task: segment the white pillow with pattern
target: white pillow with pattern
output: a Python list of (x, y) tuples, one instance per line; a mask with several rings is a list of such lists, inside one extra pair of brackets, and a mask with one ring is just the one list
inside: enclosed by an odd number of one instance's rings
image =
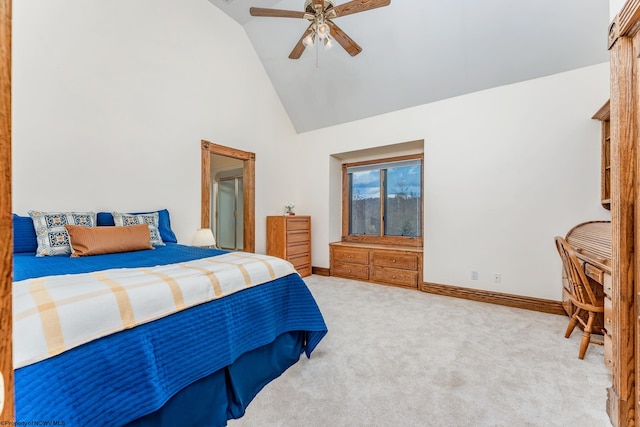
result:
[(36, 252), (36, 256), (40, 257), (45, 256), (72, 254), (69, 235), (65, 227), (66, 224), (92, 227), (96, 226), (96, 212), (52, 212), (28, 211), (29, 215), (32, 219), (35, 231), (38, 246)]
[(139, 214), (130, 214), (115, 212), (111, 212), (114, 220), (115, 226), (128, 226), (148, 223), (150, 234), (150, 243), (154, 246), (165, 246), (158, 229), (159, 220), (159, 216), (158, 212)]

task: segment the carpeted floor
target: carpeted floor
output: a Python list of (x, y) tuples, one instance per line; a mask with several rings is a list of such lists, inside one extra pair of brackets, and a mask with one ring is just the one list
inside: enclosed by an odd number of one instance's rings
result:
[(265, 387), (249, 406), (243, 419), (229, 421), (231, 427), (252, 426), (526, 426), (598, 427), (610, 425), (605, 409), (606, 387), (610, 385), (610, 376), (603, 363), (603, 346), (590, 345), (584, 360), (577, 359), (580, 333), (577, 329), (569, 340), (563, 337), (568, 321), (566, 317), (428, 294), (416, 291), (330, 277), (312, 276), (305, 279), (324, 315), (329, 331), (309, 360), (304, 357), (280, 377)]

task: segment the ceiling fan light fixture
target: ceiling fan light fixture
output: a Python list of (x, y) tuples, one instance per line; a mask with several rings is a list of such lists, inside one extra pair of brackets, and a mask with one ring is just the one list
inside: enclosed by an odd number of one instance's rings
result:
[(329, 36), (330, 32), (330, 27), (326, 22), (322, 22), (317, 25), (317, 31), (318, 35), (321, 39), (325, 39)]
[(310, 34), (303, 38), (302, 42), (305, 47), (309, 47), (313, 46), (315, 39), (315, 35), (314, 33), (310, 33)]
[(309, 26), (298, 41), (289, 55), (289, 59), (299, 59), (306, 48), (313, 46), (318, 38), (318, 43), (322, 42), (326, 48), (330, 48), (334, 40), (350, 55), (356, 57), (363, 49), (354, 41), (339, 27), (334, 23), (334, 19), (353, 14), (367, 11), (389, 5), (392, 0), (344, 0), (339, 6), (335, 6), (335, 0), (304, 0), (304, 11), (298, 11), (256, 7), (250, 7), (250, 16), (257, 17), (302, 18), (309, 22)]
[[(321, 11), (335, 6), (334, 0), (324, 0), (324, 2), (317, 5), (317, 8)], [(313, 13), (315, 12), (314, 4), (313, 0), (306, 0), (305, 3), (304, 7), (305, 11), (307, 11)]]

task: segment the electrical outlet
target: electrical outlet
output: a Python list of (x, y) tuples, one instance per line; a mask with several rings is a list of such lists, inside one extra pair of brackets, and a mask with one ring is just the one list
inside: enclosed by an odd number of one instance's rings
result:
[(471, 271), (471, 275), (470, 273), (471, 280), (478, 280), (478, 272), (476, 271)]
[(496, 283), (500, 283), (501, 281), (501, 274), (499, 273), (494, 273), (494, 282)]

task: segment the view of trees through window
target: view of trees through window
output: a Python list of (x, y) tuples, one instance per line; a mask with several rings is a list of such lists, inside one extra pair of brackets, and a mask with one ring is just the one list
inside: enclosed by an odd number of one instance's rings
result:
[(350, 205), (350, 235), (379, 235), (413, 237), (421, 236), (421, 195), (422, 191), (421, 182), (421, 163), (414, 161), (407, 165), (403, 161), (396, 166), (392, 163), (373, 165), (362, 170), (355, 169), (348, 173), (349, 177)]

